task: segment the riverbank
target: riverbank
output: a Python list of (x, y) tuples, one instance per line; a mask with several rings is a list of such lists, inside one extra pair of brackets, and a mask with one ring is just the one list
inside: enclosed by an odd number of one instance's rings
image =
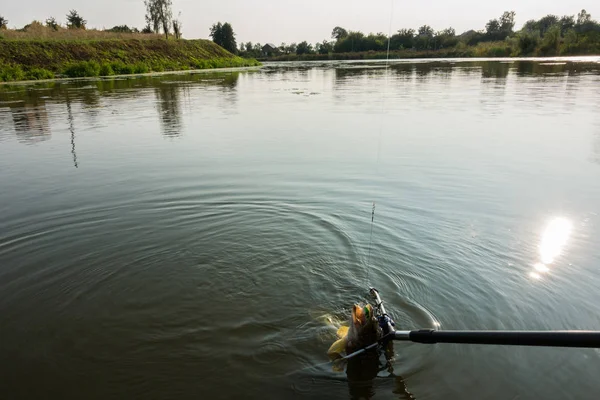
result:
[[(556, 56), (587, 56), (600, 55), (600, 46), (596, 47), (590, 46), (585, 48), (581, 47), (568, 47), (561, 49), (557, 47), (550, 49), (541, 48), (528, 52), (519, 51), (511, 41), (483, 42), (475, 46), (458, 45), (453, 47), (435, 50), (423, 50), (407, 49), (390, 51), (389, 59), (420, 59), (443, 58), (471, 58), (502, 57), (528, 57), (535, 56), (539, 57)], [(386, 59), (388, 55), (387, 51), (364, 51), (362, 52), (352, 52), (320, 54), (286, 54), (265, 58), (259, 58), (260, 61), (313, 61), (336, 60), (353, 60)]]
[[(248, 71), (258, 71), (262, 66), (258, 66), (222, 68), (202, 69), (197, 69), (173, 71), (154, 72), (126, 74), (122, 75), (100, 76), (94, 78), (101, 79), (114, 79), (125, 78), (148, 77), (155, 77), (167, 75), (201, 74), (222, 73), (232, 73)], [(0, 86), (7, 85), (25, 85), (58, 82), (67, 82), (83, 80), (89, 80), (95, 77), (86, 77), (70, 78), (67, 77), (63, 78), (42, 79), (32, 80), (10, 81), (0, 81)]]
[(130, 39), (83, 40), (0, 40), (0, 81), (44, 80), (58, 78), (73, 78), (138, 74), (225, 68), (251, 67), (261, 65), (257, 60), (246, 59), (233, 55), (209, 40), (166, 40), (157, 38), (148, 40)]

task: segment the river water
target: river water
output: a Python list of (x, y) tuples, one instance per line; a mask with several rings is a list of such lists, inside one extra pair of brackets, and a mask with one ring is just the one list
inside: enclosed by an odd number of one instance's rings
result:
[[(378, 287), (399, 329), (600, 329), (600, 58), (545, 60), (458, 60), (393, 62), (338, 62), (269, 64), (257, 71), (96, 80), (0, 87), (0, 390), (4, 399), (326, 398), (427, 399), (595, 399), (600, 391), (600, 352), (595, 350), (396, 343), (393, 364), (370, 381), (333, 370), (325, 353), (336, 336), (333, 322), (347, 318), (352, 302), (369, 300), (367, 287)], [(372, 202), (376, 204), (370, 249)]]

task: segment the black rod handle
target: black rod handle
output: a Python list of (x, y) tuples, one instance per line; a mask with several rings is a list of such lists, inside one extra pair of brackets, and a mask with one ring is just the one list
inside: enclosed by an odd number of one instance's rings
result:
[[(408, 335), (408, 340), (415, 342), (429, 344), (440, 343), (499, 345), (530, 346), (567, 347), (592, 348), (600, 348), (600, 331), (448, 331), (426, 329), (422, 330), (410, 331)], [(400, 335), (396, 335), (396, 340), (401, 340)]]

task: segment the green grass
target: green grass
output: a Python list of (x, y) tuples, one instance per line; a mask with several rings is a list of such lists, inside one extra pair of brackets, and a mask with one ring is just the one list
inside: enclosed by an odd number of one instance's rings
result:
[(256, 60), (239, 58), (208, 40), (140, 40), (132, 39), (126, 40), (117, 39), (113, 40), (0, 40), (0, 81), (9, 81), (32, 79), (50, 79), (56, 76), (77, 77), (89, 77), (196, 69), (255, 66), (260, 65)]

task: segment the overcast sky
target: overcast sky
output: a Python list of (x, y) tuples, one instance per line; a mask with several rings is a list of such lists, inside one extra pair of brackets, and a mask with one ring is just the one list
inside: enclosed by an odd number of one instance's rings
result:
[[(394, 5), (392, 31), (402, 28), (416, 28), (427, 23), (437, 30), (452, 26), (459, 33), (469, 29), (483, 29), (489, 19), (498, 17), (506, 10), (516, 10), (517, 28), (530, 19), (537, 19), (550, 13), (561, 16), (565, 14), (574, 15), (584, 7), (596, 20), (600, 19), (600, 0), (582, 0), (573, 3), (562, 0), (507, 0), (502, 2), (481, 0), (440, 0), (418, 1), (393, 0), (174, 0), (173, 9), (175, 15), (181, 10), (184, 38), (207, 38), (210, 26), (217, 21), (228, 22), (232, 24), (238, 40), (265, 43), (298, 42), (306, 40), (312, 43), (330, 38), (331, 30), (338, 25), (350, 30), (359, 30), (365, 32), (388, 32), (392, 1)], [(34, 20), (43, 20), (52, 15), (63, 24), (68, 9), (75, 8), (88, 22), (88, 26), (98, 28), (124, 24), (143, 28), (145, 8), (142, 0), (7, 0), (0, 7), (0, 14), (9, 20), (9, 27), (20, 27)]]

